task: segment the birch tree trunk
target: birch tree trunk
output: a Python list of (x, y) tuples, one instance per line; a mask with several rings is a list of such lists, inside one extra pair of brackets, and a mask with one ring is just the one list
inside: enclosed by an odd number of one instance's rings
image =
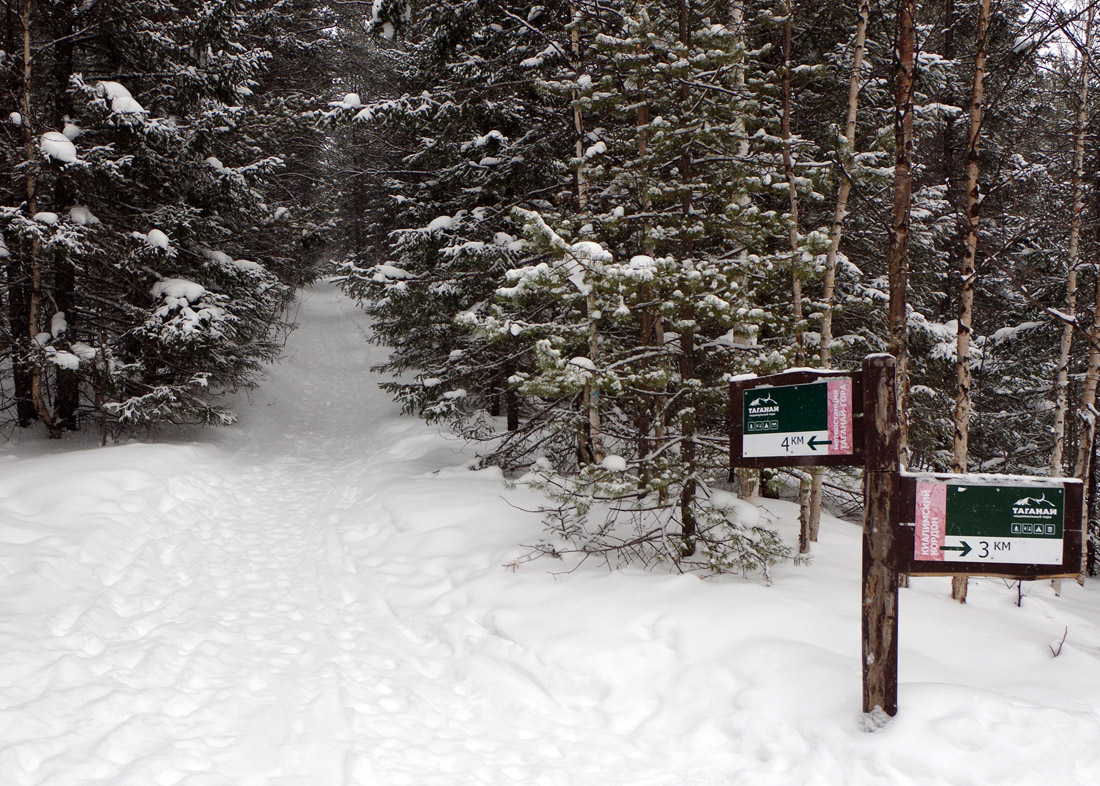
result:
[[(826, 369), (831, 368), (831, 346), (833, 339), (833, 318), (837, 264), (847, 206), (852, 188), (850, 173), (854, 163), (855, 143), (860, 88), (870, 4), (870, 0), (860, 0), (853, 50), (853, 59), (849, 82), (847, 107), (839, 166), (838, 191), (830, 231), (830, 244), (827, 252), (823, 284), (822, 298), (824, 307), (820, 323), (820, 366)], [(816, 467), (812, 469), (807, 534), (807, 539), (813, 543), (818, 537), (823, 499), (824, 468)]]
[(1089, 80), (1091, 35), (1094, 16), (1094, 6), (1090, 5), (1088, 9), (1079, 66), (1078, 103), (1075, 127), (1075, 139), (1072, 187), (1073, 200), (1067, 256), (1066, 298), (1064, 312), (1069, 321), (1063, 325), (1054, 390), (1055, 412), (1053, 430), (1054, 442), (1049, 467), (1051, 477), (1062, 477), (1064, 473), (1065, 424), (1068, 407), (1068, 384), (1070, 360), (1074, 336), (1077, 300), (1080, 239), (1084, 206), (1084, 161), (1086, 137), (1088, 125)]
[[(799, 218), (800, 212), (791, 129), (791, 50), (794, 10), (792, 1), (787, 3), (783, 35), (783, 52), (781, 116), (781, 133), (784, 170), (788, 185), (790, 266), (792, 293), (792, 314), (796, 331), (795, 366), (805, 366), (805, 340), (802, 323), (803, 317), (800, 236)], [(812, 489), (804, 474), (799, 477), (799, 520), (800, 526), (799, 553), (808, 553), (810, 549), (811, 506), (810, 499)]]
[[(599, 390), (590, 378), (585, 384), (582, 396), (582, 408), (585, 413), (585, 425), (578, 439), (578, 463), (599, 463), (604, 458)], [(596, 323), (597, 306), (594, 292), (590, 283), (585, 298), (585, 316), (587, 325), (589, 358), (594, 365), (598, 365), (599, 345), (598, 327)], [(583, 161), (585, 142), (583, 115), (579, 102), (579, 93), (574, 90), (572, 94), (573, 102), (573, 122), (575, 134), (575, 155), (578, 161)], [(573, 72), (579, 76), (582, 70), (579, 30), (580, 13), (574, 4), (571, 8), (573, 23), (570, 33), (570, 40)], [(588, 204), (588, 183), (583, 163), (579, 163), (576, 170), (576, 195), (578, 210), (582, 215), (586, 212)]]
[[(752, 499), (758, 495), (760, 484), (760, 475), (759, 470), (742, 468), (737, 471), (738, 479), (738, 494), (745, 499)], [(743, 30), (745, 22), (745, 7), (744, 0), (732, 0), (730, 4), (730, 12), (731, 26), (737, 36), (739, 41), (743, 40)], [(734, 129), (741, 135), (742, 140), (739, 146), (739, 156), (743, 159), (749, 154), (749, 144), (745, 136), (745, 127), (743, 122), (737, 121)], [(737, 67), (735, 74), (735, 83), (739, 90), (745, 87), (745, 73), (743, 68)], [(747, 257), (747, 252), (741, 248), (739, 256), (743, 267)], [(740, 206), (746, 206), (749, 202), (748, 195), (744, 195), (739, 198)]]
[(865, 52), (866, 32), (869, 18), (870, 0), (860, 0), (853, 51), (853, 59), (849, 82), (848, 98), (840, 163), (838, 191), (830, 231), (830, 245), (827, 252), (822, 297), (825, 308), (820, 321), (821, 344), (820, 355), (822, 368), (831, 368), (831, 346), (833, 338), (833, 313), (835, 302), (835, 285), (838, 255), (843, 233), (843, 226), (847, 213), (847, 205), (852, 188), (852, 183), (849, 173), (854, 163), (855, 143), (862, 66)]
[[(982, 197), (979, 191), (981, 129), (983, 120), (984, 82), (991, 0), (979, 0), (976, 47), (970, 106), (967, 151), (966, 209), (967, 215), (965, 250), (960, 269), (960, 294), (956, 351), (956, 401), (954, 413), (953, 470), (958, 473), (966, 473), (968, 463), (969, 423), (972, 411), (972, 383), (970, 366), (974, 297), (977, 274), (976, 263)], [(952, 578), (952, 597), (961, 603), (965, 602), (968, 588), (968, 577), (964, 575)]]
[[(1089, 348), (1085, 379), (1077, 412), (1080, 423), (1080, 430), (1077, 441), (1077, 453), (1074, 464), (1073, 476), (1084, 480), (1088, 491), (1088, 481), (1092, 472), (1092, 459), (1096, 449), (1097, 425), (1097, 391), (1100, 384), (1100, 282), (1098, 282), (1092, 306), (1093, 318), (1086, 335)], [(1089, 527), (1089, 511), (1093, 509), (1097, 501), (1092, 495), (1087, 493), (1084, 502), (1082, 514), (1082, 562), (1077, 582), (1082, 583), (1088, 568), (1088, 555), (1090, 538)], [(1081, 48), (1082, 72), (1087, 76), (1092, 72), (1091, 54), (1087, 46)], [(1090, 30), (1093, 20), (1093, 4), (1090, 3), (1087, 24)], [(1096, 253), (1094, 247), (1091, 252)]]
[[(33, 217), (37, 211), (37, 177), (33, 163), (37, 157), (32, 109), (32, 12), (33, 0), (23, 0), (20, 17), (22, 31), (23, 77), (21, 101), (22, 127), (27, 165), (25, 179), (27, 217)], [(27, 314), (28, 352), (33, 346), (43, 321), (42, 314), (45, 306), (44, 287), (44, 272), (37, 242), (33, 240), (26, 244), (29, 256), (29, 296), (27, 300)], [(61, 436), (53, 427), (52, 416), (46, 400), (45, 381), (40, 363), (28, 358), (31, 400), (37, 417), (49, 428), (51, 438)]]
[(969, 439), (969, 422), (972, 411), (972, 384), (970, 364), (975, 286), (977, 277), (976, 262), (982, 197), (979, 191), (981, 126), (983, 121), (984, 79), (991, 0), (980, 0), (978, 11), (976, 52), (971, 94), (967, 151), (966, 218), (965, 250), (960, 269), (960, 295), (958, 315), (956, 377), (956, 401), (954, 413), (953, 470), (964, 474), (967, 470)]
[[(1087, 481), (1090, 472), (1091, 460), (1096, 432), (1098, 411), (1096, 405), (1097, 389), (1100, 384), (1100, 286), (1098, 286), (1093, 307), (1093, 320), (1088, 332), (1089, 350), (1086, 376), (1078, 411), (1078, 415), (1081, 422), (1081, 432), (1078, 439), (1078, 449), (1074, 469), (1074, 476)], [(1082, 525), (1082, 565), (1078, 581), (1082, 580), (1085, 572), (1088, 547), (1088, 516), (1087, 512), (1096, 501), (1090, 498), (1085, 500)]]
[(796, 345), (795, 366), (805, 365), (805, 339), (801, 324), (803, 317), (802, 288), (802, 278), (799, 267), (800, 254), (799, 197), (797, 188), (791, 127), (791, 96), (790, 63), (794, 11), (793, 2), (787, 2), (783, 36), (783, 61), (781, 91), (781, 133), (784, 170), (788, 185), (789, 207), (789, 231), (790, 259), (792, 294), (792, 316), (796, 326)]
[[(1091, 63), (1091, 40), (1095, 6), (1090, 4), (1087, 11), (1083, 42), (1079, 52), (1078, 105), (1075, 123), (1075, 139), (1072, 184), (1073, 199), (1067, 257), (1066, 297), (1063, 311), (1069, 320), (1063, 324), (1054, 389), (1054, 405), (1053, 444), (1049, 470), (1051, 477), (1062, 477), (1065, 471), (1064, 462), (1069, 371), (1076, 324), (1078, 285), (1078, 270), (1080, 263), (1080, 240), (1084, 208), (1084, 157), (1089, 118), (1089, 86)], [(1085, 561), (1088, 553), (1090, 510), (1095, 503), (1095, 466), (1088, 473), (1083, 465), (1090, 462), (1096, 451), (1090, 448), (1087, 460), (1080, 450), (1075, 465), (1075, 475), (1088, 478), (1082, 525)], [(1094, 448), (1095, 428), (1093, 419), (1084, 419), (1082, 425)], [(1061, 579), (1051, 581), (1056, 595), (1061, 595)], [(1082, 575), (1088, 566), (1082, 565)]]

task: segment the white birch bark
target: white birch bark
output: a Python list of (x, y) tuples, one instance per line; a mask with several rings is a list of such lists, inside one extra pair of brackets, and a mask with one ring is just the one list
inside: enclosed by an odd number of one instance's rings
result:
[[(1088, 127), (1090, 48), (1095, 6), (1090, 5), (1087, 13), (1082, 50), (1079, 54), (1078, 110), (1076, 117), (1074, 157), (1072, 180), (1072, 211), (1067, 253), (1067, 266), (1065, 314), (1071, 321), (1075, 319), (1077, 307), (1078, 273), (1082, 219), (1084, 207), (1084, 162), (1086, 135)], [(1075, 326), (1070, 321), (1063, 325), (1054, 390), (1055, 407), (1053, 431), (1054, 441), (1049, 467), (1052, 478), (1064, 476), (1064, 455), (1066, 416), (1068, 409), (1068, 387), (1069, 369)]]
[[(968, 129), (966, 198), (967, 219), (964, 254), (960, 269), (960, 294), (956, 348), (956, 402), (954, 411), (953, 470), (961, 474), (967, 472), (969, 440), (969, 423), (973, 409), (972, 400), (972, 379), (970, 366), (975, 285), (977, 276), (976, 263), (982, 198), (979, 190), (981, 129), (983, 120), (984, 82), (991, 0), (979, 0), (977, 25), (977, 37)], [(968, 576), (953, 576), (951, 594), (954, 599), (961, 603), (965, 602), (968, 588)]]
[[(866, 32), (869, 18), (870, 0), (860, 0), (853, 49), (853, 58), (849, 81), (847, 106), (838, 174), (839, 184), (830, 231), (830, 244), (827, 252), (822, 294), (824, 307), (820, 323), (820, 366), (826, 369), (831, 368), (831, 347), (833, 339), (833, 317), (838, 257), (852, 184), (850, 173), (853, 168), (862, 67), (866, 45)], [(817, 541), (823, 501), (824, 468), (816, 467), (811, 472), (811, 482), (807, 534), (807, 539), (812, 542)]]

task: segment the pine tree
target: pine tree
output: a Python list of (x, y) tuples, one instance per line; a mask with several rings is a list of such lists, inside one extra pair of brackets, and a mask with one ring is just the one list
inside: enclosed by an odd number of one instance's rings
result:
[[(467, 329), (456, 323), (456, 316), (484, 304), (516, 258), (519, 230), (509, 210), (519, 203), (545, 208), (570, 196), (570, 172), (557, 154), (570, 134), (561, 101), (545, 95), (532, 80), (566, 55), (568, 9), (503, 5), (495, 8), (468, 2), (429, 4), (408, 20), (413, 34), (423, 39), (415, 51), (409, 77), (412, 89), (403, 96), (359, 106), (335, 106), (328, 120), (385, 134), (400, 147), (400, 162), (385, 185), (394, 205), (392, 245), (389, 256), (379, 258), (374, 250), (344, 270), (350, 292), (366, 299), (378, 339), (394, 347), (385, 369), (414, 376), (387, 386), (409, 410), (418, 410), (432, 418), (462, 422), (470, 414), (465, 433), (477, 434), (478, 413), (499, 411), (512, 367), (526, 361), (513, 350), (472, 340)], [(405, 12), (395, 6), (379, 17), (381, 26), (404, 18)]]
[[(293, 285), (309, 279), (305, 248), (299, 244), (304, 225), (279, 206), (287, 163), (275, 150), (296, 132), (289, 91), (264, 83), (266, 65), (276, 50), (289, 60), (316, 46), (317, 36), (300, 37), (285, 26), (286, 14), (295, 9), (305, 27), (313, 9), (300, 3), (210, 4), (187, 8), (153, 2), (118, 8), (92, 3), (75, 8), (61, 4), (25, 5), (26, 50), (38, 54), (9, 59), (8, 83), (19, 88), (23, 110), (11, 120), (23, 137), (19, 145), (9, 136), (3, 151), (13, 173), (0, 214), (11, 258), (7, 283), (9, 342), (19, 423), (44, 422), (53, 438), (91, 418), (126, 429), (166, 422), (226, 423), (233, 417), (215, 402), (218, 393), (253, 383), (261, 362), (276, 355), (275, 333), (283, 323), (281, 312)], [(257, 37), (241, 37), (249, 27)]]
[(470, 320), (484, 336), (533, 341), (537, 366), (513, 375), (520, 397), (536, 403), (544, 457), (536, 483), (552, 493), (550, 511), (560, 530), (583, 550), (597, 550), (617, 541), (635, 552), (718, 570), (759, 568), (786, 552), (772, 538), (756, 541), (712, 503), (724, 478), (724, 371), (782, 368), (794, 354), (793, 330), (776, 307), (790, 292), (786, 254), (776, 252), (773, 241), (787, 232), (781, 209), (787, 188), (772, 111), (775, 107), (745, 33), (715, 21), (721, 9), (687, 3), (622, 5), (619, 18), (584, 20), (601, 26), (578, 37), (592, 42), (580, 67), (559, 75), (550, 89), (572, 98), (585, 130), (585, 143), (570, 164), (586, 187), (577, 216), (557, 216), (554, 228), (543, 215), (524, 213), (531, 240), (527, 264), (513, 271), (495, 306)]

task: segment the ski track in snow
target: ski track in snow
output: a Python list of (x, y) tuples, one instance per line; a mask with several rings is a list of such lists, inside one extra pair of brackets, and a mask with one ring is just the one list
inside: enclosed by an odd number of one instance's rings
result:
[[(756, 583), (727, 584), (640, 573), (579, 573), (558, 581), (540, 567), (505, 570), (539, 526), (501, 501), (499, 474), (469, 472), (459, 444), (397, 411), (367, 372), (382, 351), (367, 346), (363, 315), (329, 285), (307, 292), (287, 356), (234, 429), (203, 433), (199, 441), (0, 458), (0, 786), (438, 786), (496, 784), (671, 786), (675, 784), (1050, 784), (1100, 784), (1098, 678), (1081, 683), (1082, 697), (1046, 700), (1041, 680), (1018, 695), (935, 682), (955, 668), (979, 683), (990, 665), (984, 650), (959, 643), (960, 660), (935, 661), (939, 643), (910, 656), (907, 673), (922, 681), (903, 684), (904, 714), (879, 735), (858, 731), (858, 593), (843, 613), (815, 602), (814, 577), (802, 568), (785, 569), (786, 597)], [(1096, 668), (1100, 643), (1095, 623), (1074, 616), (1075, 643), (1055, 662), (1037, 645), (1004, 669)], [(935, 639), (944, 607), (932, 593), (915, 593), (904, 606), (923, 612), (904, 629)], [(991, 615), (1023, 613), (1061, 634), (1060, 608), (1042, 594), (1020, 610), (991, 609)], [(852, 570), (856, 558), (834, 558), (859, 535), (818, 552)], [(1053, 768), (1041, 760), (1062, 749), (1074, 750)], [(736, 613), (731, 615), (730, 586), (737, 586)]]

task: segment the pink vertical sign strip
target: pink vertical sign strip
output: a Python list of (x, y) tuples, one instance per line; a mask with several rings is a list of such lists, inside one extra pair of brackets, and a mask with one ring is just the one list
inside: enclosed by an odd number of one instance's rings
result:
[(944, 557), (941, 549), (945, 542), (946, 498), (947, 486), (943, 483), (917, 481), (916, 486), (916, 499), (914, 557), (919, 560), (943, 561)]
[(829, 455), (853, 455), (853, 426), (852, 379), (849, 377), (827, 380), (827, 414), (829, 438), (831, 442), (829, 449)]

